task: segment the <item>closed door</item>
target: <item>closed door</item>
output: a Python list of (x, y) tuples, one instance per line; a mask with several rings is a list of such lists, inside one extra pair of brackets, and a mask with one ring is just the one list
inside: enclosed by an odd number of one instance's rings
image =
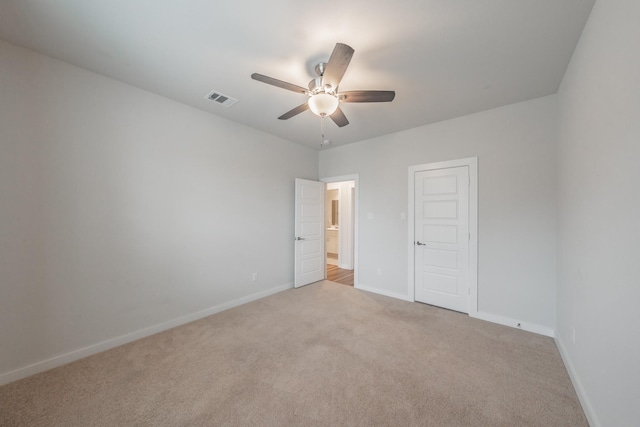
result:
[(295, 264), (294, 287), (300, 287), (321, 280), (325, 279), (324, 225), (324, 213), (325, 183), (301, 179), (295, 179)]
[(465, 166), (415, 172), (414, 193), (415, 221), (414, 234), (415, 300), (465, 313), (469, 311), (469, 168)]

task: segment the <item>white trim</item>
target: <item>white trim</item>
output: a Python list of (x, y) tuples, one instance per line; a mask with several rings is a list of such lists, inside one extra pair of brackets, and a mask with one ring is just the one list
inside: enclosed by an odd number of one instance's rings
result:
[(555, 339), (556, 345), (566, 368), (584, 412), (588, 422), (591, 427), (599, 427), (602, 425), (598, 419), (591, 403), (586, 393), (573, 364), (572, 363), (565, 346), (557, 331), (554, 338)]
[(370, 287), (363, 285), (361, 285), (357, 288), (360, 290), (377, 294), (389, 297), (406, 301), (413, 302), (413, 300), (410, 300), (406, 295), (398, 294), (400, 293), (391, 292)]
[[(359, 208), (359, 174), (353, 174), (351, 175), (346, 175), (320, 178), (321, 182), (329, 183), (336, 182), (354, 181), (355, 192), (354, 215), (354, 257), (353, 261), (354, 271), (354, 288), (358, 289), (362, 289), (359, 283), (359, 257), (358, 253), (359, 249), (359, 220), (358, 216)], [(325, 279), (326, 277), (326, 269), (325, 271)]]
[(484, 312), (478, 312), (471, 316), (478, 319), (519, 329), (553, 338), (555, 337), (555, 333), (554, 329), (541, 325), (522, 321), (502, 316)]
[(98, 353), (172, 328), (201, 319), (220, 312), (293, 288), (293, 284), (289, 283), (243, 297), (183, 316), (145, 328), (64, 354), (11, 371), (0, 374), (0, 385), (7, 384), (72, 362)]
[(409, 203), (408, 212), (408, 295), (409, 301), (415, 301), (415, 292), (414, 277), (415, 273), (414, 258), (415, 212), (414, 193), (414, 176), (416, 172), (465, 166), (469, 167), (469, 230), (470, 234), (469, 249), (469, 290), (470, 288), (468, 311), (469, 316), (477, 318), (478, 308), (478, 157), (467, 158), (419, 165), (408, 167), (408, 199)]

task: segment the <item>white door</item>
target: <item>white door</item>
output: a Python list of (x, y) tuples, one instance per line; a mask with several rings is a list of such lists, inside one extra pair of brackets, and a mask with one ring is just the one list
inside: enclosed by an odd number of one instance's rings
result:
[(325, 183), (300, 179), (295, 179), (295, 264), (294, 287), (300, 287), (324, 279), (325, 277), (324, 224)]
[(415, 219), (414, 236), (415, 300), (465, 313), (469, 311), (469, 167), (456, 167), (415, 172), (414, 194)]

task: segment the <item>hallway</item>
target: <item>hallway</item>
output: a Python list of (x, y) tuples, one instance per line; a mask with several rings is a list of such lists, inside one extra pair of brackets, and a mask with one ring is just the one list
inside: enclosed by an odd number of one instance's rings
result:
[(342, 269), (334, 265), (327, 264), (327, 280), (346, 285), (350, 286), (354, 286), (354, 270)]

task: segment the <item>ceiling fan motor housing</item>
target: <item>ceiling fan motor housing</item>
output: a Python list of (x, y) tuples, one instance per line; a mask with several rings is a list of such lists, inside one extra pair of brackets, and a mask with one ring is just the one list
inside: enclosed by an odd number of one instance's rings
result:
[(327, 84), (323, 84), (323, 77), (317, 77), (310, 81), (308, 86), (310, 95), (314, 95), (320, 93), (325, 93), (336, 96), (336, 89)]
[(309, 91), (311, 94), (315, 94), (321, 91), (323, 87), (323, 83), (322, 82), (323, 78), (321, 76), (315, 78), (310, 81), (308, 87), (309, 87)]
[(308, 86), (311, 95), (321, 93), (325, 93), (330, 94), (336, 96), (337, 87), (333, 87), (328, 84), (324, 84), (323, 78), (327, 63), (321, 62), (315, 66), (315, 70), (318, 75), (319, 76), (310, 81)]

